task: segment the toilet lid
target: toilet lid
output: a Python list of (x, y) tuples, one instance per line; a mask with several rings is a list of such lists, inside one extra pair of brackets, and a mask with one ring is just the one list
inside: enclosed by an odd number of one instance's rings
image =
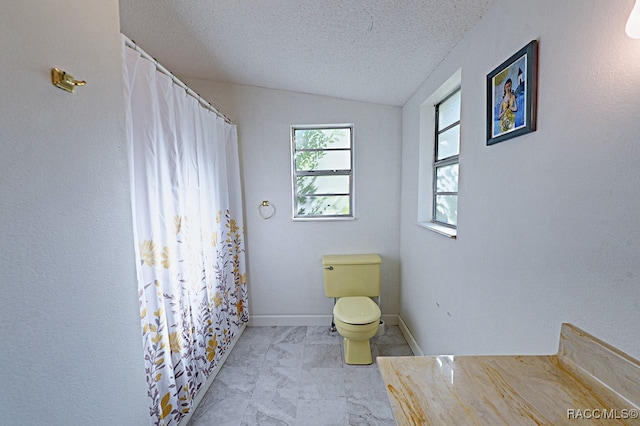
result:
[(367, 324), (380, 320), (381, 312), (378, 306), (371, 298), (363, 296), (356, 296), (354, 297), (345, 297), (339, 298), (334, 307), (333, 313), (336, 318), (345, 323), (357, 325), (362, 324)]

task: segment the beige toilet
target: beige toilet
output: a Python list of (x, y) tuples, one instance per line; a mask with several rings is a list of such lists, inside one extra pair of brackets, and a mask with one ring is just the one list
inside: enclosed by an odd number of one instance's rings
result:
[(381, 257), (376, 254), (355, 254), (353, 255), (325, 255), (322, 259), (324, 270), (324, 285), (326, 297), (337, 298), (333, 311), (334, 321), (337, 330), (343, 338), (344, 355), (346, 364), (372, 364), (370, 339), (377, 334), (381, 315), (380, 307), (370, 298), (380, 296), (380, 273)]

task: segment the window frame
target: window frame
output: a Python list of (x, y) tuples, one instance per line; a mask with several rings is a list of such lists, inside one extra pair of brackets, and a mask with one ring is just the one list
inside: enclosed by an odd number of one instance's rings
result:
[[(438, 196), (456, 196), (456, 205), (459, 198), (458, 191), (438, 191), (437, 186), (437, 173), (440, 168), (458, 164), (459, 171), (459, 160), (461, 135), (459, 133), (457, 154), (438, 160), (439, 154), (438, 150), (439, 146), (439, 136), (447, 131), (457, 127), (460, 133), (461, 122), (460, 111), (458, 109), (458, 119), (442, 129), (439, 128), (439, 114), (440, 106), (459, 92), (461, 97), (461, 86), (457, 88), (440, 100), (434, 106), (434, 115), (435, 119), (434, 128), (434, 142), (432, 180), (432, 223), (452, 229), (457, 230), (457, 214), (455, 224), (437, 220), (437, 203), (436, 201)], [(457, 187), (459, 183), (459, 177), (456, 183)]]
[[(422, 228), (453, 240), (457, 239), (458, 229), (442, 226), (433, 221), (433, 182), (434, 174), (433, 170), (434, 154), (435, 114), (434, 106), (457, 90), (461, 90), (461, 105), (460, 109), (461, 123), (461, 130), (464, 113), (463, 102), (464, 94), (462, 76), (462, 68), (458, 68), (419, 105), (419, 139), (418, 162), (417, 212), (416, 225)], [(460, 146), (460, 155), (464, 152), (463, 141), (464, 137), (461, 133)]]
[[(341, 220), (353, 220), (355, 203), (354, 188), (354, 127), (353, 123), (340, 123), (336, 124), (292, 125), (290, 129), (291, 155), (292, 209), (292, 219), (295, 221), (318, 221)], [(349, 204), (349, 214), (328, 214), (302, 215), (298, 214), (298, 191), (297, 178), (302, 176), (310, 176), (314, 177), (331, 176), (348, 176), (349, 186), (348, 193), (339, 192), (331, 193), (325, 193), (305, 194), (300, 196), (348, 196)], [(332, 130), (347, 129), (349, 132), (349, 148), (330, 148), (296, 149), (295, 136), (297, 130)], [(317, 152), (319, 151), (326, 152), (345, 151), (349, 151), (349, 169), (317, 170), (300, 171), (296, 170), (296, 153), (301, 152)]]

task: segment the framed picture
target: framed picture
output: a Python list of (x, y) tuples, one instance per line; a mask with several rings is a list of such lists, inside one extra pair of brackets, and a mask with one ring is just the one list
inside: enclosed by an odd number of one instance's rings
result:
[(537, 70), (537, 41), (533, 40), (487, 75), (487, 139), (486, 144), (490, 145), (534, 131), (536, 126)]

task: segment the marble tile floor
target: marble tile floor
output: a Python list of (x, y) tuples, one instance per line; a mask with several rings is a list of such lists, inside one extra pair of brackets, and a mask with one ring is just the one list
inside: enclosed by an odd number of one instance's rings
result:
[(375, 356), (412, 356), (412, 352), (398, 327), (386, 325), (385, 335), (374, 337), (371, 341), (374, 364), (365, 366), (345, 365), (342, 350), (342, 337), (336, 332), (330, 332), (328, 327), (247, 327), (229, 356), (189, 422), (189, 426), (244, 426), (295, 425), (305, 426), (356, 425), (395, 425), (385, 387), (375, 360)]

